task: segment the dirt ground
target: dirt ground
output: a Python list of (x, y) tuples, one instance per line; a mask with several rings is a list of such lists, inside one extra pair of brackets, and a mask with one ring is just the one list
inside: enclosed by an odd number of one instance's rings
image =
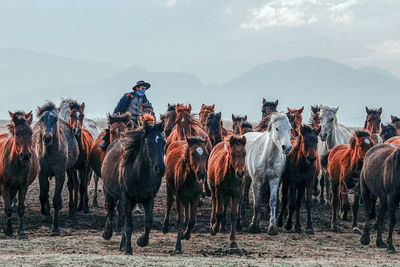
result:
[[(144, 214), (134, 214), (133, 257), (125, 256), (119, 249), (120, 236), (114, 235), (109, 242), (100, 237), (106, 220), (104, 208), (91, 208), (89, 214), (78, 213), (72, 220), (68, 215), (68, 191), (65, 185), (63, 192), (63, 208), (60, 219), (61, 237), (50, 237), (51, 224), (43, 223), (40, 212), (38, 179), (34, 181), (28, 192), (26, 203), (25, 230), (29, 240), (18, 240), (17, 235), (9, 239), (0, 231), (0, 265), (39, 265), (44, 266), (87, 265), (98, 266), (102, 265), (169, 266), (250, 266), (281, 265), (349, 265), (353, 266), (370, 265), (400, 265), (400, 254), (388, 255), (384, 249), (375, 248), (376, 231), (372, 231), (370, 246), (362, 246), (359, 241), (360, 234), (353, 234), (350, 221), (339, 221), (340, 233), (330, 233), (330, 207), (314, 203), (313, 211), (314, 235), (292, 233), (281, 229), (278, 236), (268, 236), (265, 221), (261, 224), (263, 230), (262, 234), (250, 234), (247, 226), (237, 235), (238, 250), (232, 251), (228, 249), (228, 233), (220, 233), (213, 237), (209, 234), (210, 198), (206, 199), (204, 204), (199, 210), (197, 221), (191, 240), (183, 241), (183, 255), (172, 255), (176, 238), (176, 231), (173, 212), (171, 219), (171, 233), (164, 235), (161, 231), (166, 196), (164, 183), (161, 187), (156, 199), (154, 211), (154, 228), (150, 236), (150, 245), (145, 248), (138, 247), (134, 241), (142, 234), (144, 225)], [(394, 245), (400, 251), (400, 236), (394, 232)], [(252, 214), (252, 210), (246, 210), (245, 226), (249, 223)], [(18, 224), (17, 215), (13, 214), (14, 232)], [(103, 205), (104, 201), (103, 192), (99, 193), (99, 204)], [(302, 219), (303, 231), (305, 223), (305, 213), (303, 205)], [(94, 188), (91, 184), (90, 189), (90, 200), (91, 202)], [(54, 180), (51, 184), (51, 199), (54, 191)], [(360, 221), (364, 222), (364, 218), (361, 205)], [(4, 207), (1, 202), (0, 207), (2, 215)], [(1, 228), (4, 224), (4, 220), (0, 220)], [(362, 228), (363, 222), (358, 227)], [(386, 230), (383, 237), (386, 238)]]

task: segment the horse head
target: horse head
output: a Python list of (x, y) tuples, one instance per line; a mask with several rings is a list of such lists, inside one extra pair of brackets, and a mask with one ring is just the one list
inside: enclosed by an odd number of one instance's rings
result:
[(357, 157), (358, 158), (362, 160), (365, 158), (365, 154), (367, 153), (369, 149), (373, 147), (373, 141), (372, 141), (370, 133), (367, 131), (360, 130), (356, 130), (352, 135), (350, 138), (349, 142), (351, 149), (356, 151)]
[(177, 115), (176, 110), (176, 105), (174, 105), (168, 104), (168, 108), (166, 114), (164, 115), (165, 127), (165, 136), (168, 137), (171, 133), (176, 124), (176, 119)]
[(11, 118), (11, 122), (8, 126), (10, 132), (13, 136), (15, 146), (13, 147), (14, 153), (16, 153), (22, 161), (27, 161), (31, 159), (32, 155), (32, 136), (33, 132), (31, 126), (33, 118), (31, 110), (28, 114), (20, 111), (13, 113), (9, 111), (9, 114)]
[(207, 170), (208, 152), (206, 147), (207, 141), (199, 137), (191, 137), (186, 139), (188, 145), (186, 159), (188, 162), (192, 171), (195, 173), (197, 180), (202, 182), (206, 182), (207, 176)]
[(397, 131), (395, 126), (391, 124), (386, 124), (385, 126), (382, 122), (381, 124), (381, 128), (380, 135), (382, 138), (384, 142), (392, 137), (397, 136)]
[(149, 166), (157, 177), (161, 177), (164, 175), (165, 171), (164, 157), (165, 153), (164, 151), (164, 147), (166, 143), (165, 139), (163, 135), (164, 127), (164, 122), (156, 123), (151, 123), (151, 124), (144, 120), (143, 128), (144, 132), (144, 138), (142, 143), (143, 147), (143, 153), (149, 164)]
[(322, 128), (320, 132), (320, 136), (322, 141), (326, 141), (328, 138), (332, 136), (334, 130), (337, 125), (337, 119), (336, 114), (338, 110), (339, 107), (334, 108), (334, 107), (325, 106), (321, 105), (321, 115), (320, 119), (321, 119)]
[(150, 102), (149, 104), (145, 103), (143, 104), (141, 104), (141, 110), (142, 114), (143, 114), (147, 113), (152, 115), (155, 116), (154, 110), (152, 105)]
[(49, 102), (42, 106), (43, 107), (38, 107), (37, 116), (40, 120), (39, 119), (40, 125), (40, 137), (42, 140), (45, 146), (50, 146), (53, 144), (54, 138), (57, 138), (58, 134), (58, 112), (56, 106), (51, 102)]
[(277, 112), (277, 107), (279, 102), (278, 100), (269, 102), (264, 98), (263, 97), (262, 114), (262, 118), (263, 118), (273, 113), (273, 112)]
[(400, 129), (400, 118), (396, 116), (391, 115), (391, 123), (397, 128), (395, 129)]
[(180, 139), (184, 139), (186, 135), (190, 135), (191, 129), (191, 124), (192, 120), (191, 113), (192, 108), (190, 104), (186, 106), (182, 104), (178, 104), (176, 107), (176, 126), (177, 126), (179, 130), (178, 132), (180, 136)]
[(120, 138), (121, 134), (125, 132), (126, 130), (132, 126), (131, 119), (131, 113), (127, 112), (126, 113), (108, 114), (108, 123), (110, 135), (110, 143)]
[(381, 120), (382, 108), (376, 109), (369, 109), (367, 106), (366, 108), (365, 106), (367, 115), (364, 128), (372, 134), (381, 132), (380, 131), (380, 126)]
[(210, 113), (214, 113), (215, 111), (215, 104), (211, 105), (208, 105), (202, 104), (199, 114), (199, 119), (200, 123), (204, 126), (206, 124), (208, 116)]
[(239, 135), (242, 135), (248, 132), (252, 132), (253, 130), (252, 124), (251, 124), (247, 122), (242, 122), (239, 126)]
[(69, 113), (70, 117), (68, 123), (73, 133), (76, 137), (80, 137), (82, 129), (83, 123), (85, 106), (85, 102), (80, 105), (75, 101), (73, 101), (69, 103)]
[(228, 151), (230, 159), (230, 163), (235, 172), (235, 175), (240, 178), (244, 176), (246, 169), (245, 160), (246, 152), (245, 148), (246, 142), (246, 137), (242, 137), (233, 135), (229, 137), (229, 142), (225, 144), (225, 149)]
[(243, 116), (235, 116), (233, 113), (232, 116), (232, 127), (234, 134), (239, 134), (240, 130), (240, 124), (242, 123), (246, 123), (247, 121), (247, 115)]
[(271, 116), (267, 131), (271, 133), (272, 139), (274, 143), (283, 154), (287, 154), (291, 151), (292, 147), (291, 141), (291, 130), (292, 128), (288, 118), (285, 113), (281, 112), (279, 113), (272, 113)]
[(311, 120), (312, 127), (315, 129), (318, 129), (320, 125), (320, 106), (316, 105), (317, 106), (311, 106), (312, 115)]
[(303, 124), (300, 126), (301, 142), (301, 147), (300, 145), (301, 152), (308, 163), (314, 163), (317, 157), (317, 152), (318, 136), (320, 132), (321, 128), (320, 127), (316, 130), (308, 125)]
[(221, 134), (221, 125), (222, 123), (221, 118), (221, 112), (215, 113), (213, 112), (208, 115), (207, 121), (206, 119), (205, 129), (213, 146), (222, 141)]
[(304, 105), (303, 107), (299, 109), (295, 109), (287, 108), (289, 116), (290, 116), (290, 120), (292, 127), (293, 135), (296, 136), (299, 134), (298, 131), (303, 120), (302, 117), (302, 113), (304, 109)]

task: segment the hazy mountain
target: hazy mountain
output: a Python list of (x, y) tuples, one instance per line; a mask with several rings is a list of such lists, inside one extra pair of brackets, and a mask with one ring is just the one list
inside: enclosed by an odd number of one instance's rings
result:
[[(28, 79), (20, 79), (19, 82), (29, 88), (29, 93), (19, 94), (17, 90), (0, 94), (3, 103), (0, 107), (0, 118), (6, 117), (8, 109), (34, 109), (48, 99), (59, 103), (61, 97), (69, 96), (77, 99), (81, 102), (86, 102), (88, 117), (104, 117), (108, 112), (112, 112), (119, 99), (125, 92), (129, 92), (134, 83), (140, 79), (148, 81), (153, 85), (147, 94), (154, 106), (157, 114), (164, 112), (168, 103), (191, 103), (195, 112), (199, 110), (201, 103), (211, 104), (215, 102), (217, 111), (222, 111), (224, 118), (229, 120), (232, 114), (247, 114), (251, 121), (257, 121), (261, 118), (260, 110), (263, 97), (269, 100), (279, 99), (280, 103), (278, 109), (286, 111), (287, 105), (293, 108), (306, 107), (303, 117), (304, 121), (308, 121), (309, 115), (309, 108), (311, 104), (326, 104), (339, 107), (339, 120), (345, 124), (355, 126), (362, 126), (365, 116), (365, 106), (372, 108), (384, 107), (383, 122), (388, 121), (391, 114), (400, 114), (397, 103), (400, 96), (400, 79), (390, 73), (380, 69), (369, 67), (357, 69), (326, 59), (316, 58), (300, 58), (286, 61), (276, 61), (260, 65), (222, 85), (206, 85), (189, 73), (151, 72), (137, 67), (133, 67), (117, 73), (108, 72), (95, 81), (71, 85), (69, 81), (63, 81), (50, 77), (42, 81), (50, 84), (57, 81), (57, 85), (49, 86), (33, 87)], [(51, 70), (51, 59), (40, 61), (46, 66), (30, 72), (42, 74)], [(84, 77), (88, 67), (80, 67), (80, 76), (75, 68), (69, 77)], [(22, 74), (21, 68), (16, 65), (14, 75)], [(101, 76), (100, 65), (93, 63), (86, 63), (99, 67), (96, 75)], [(68, 68), (74, 68), (74, 62), (64, 69), (69, 75)], [(3, 68), (6, 63), (2, 62)]]

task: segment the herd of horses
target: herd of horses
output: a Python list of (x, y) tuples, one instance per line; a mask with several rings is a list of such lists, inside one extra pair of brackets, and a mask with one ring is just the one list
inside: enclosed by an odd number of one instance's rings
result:
[[(365, 245), (370, 244), (370, 222), (376, 218), (377, 236), (376, 245), (394, 254), (392, 235), (396, 220), (395, 212), (400, 198), (400, 118), (393, 116), (390, 124), (381, 124), (382, 109), (367, 109), (364, 129), (352, 130), (340, 124), (337, 119), (338, 108), (321, 105), (311, 107), (312, 115), (309, 123), (303, 123), (302, 113), (304, 109), (288, 109), (286, 113), (277, 111), (278, 100), (269, 102), (263, 99), (261, 122), (255, 127), (247, 121), (247, 116), (232, 116), (232, 130), (223, 126), (221, 113), (215, 111), (215, 105), (202, 105), (199, 114), (192, 113), (191, 105), (168, 105), (167, 111), (157, 120), (152, 105), (142, 105), (142, 115), (138, 121), (132, 121), (130, 113), (108, 115), (108, 127), (101, 132), (95, 122), (85, 117), (85, 105), (71, 99), (63, 99), (58, 107), (50, 101), (37, 109), (37, 122), (32, 126), (34, 114), (20, 111), (10, 113), (9, 133), (0, 135), (0, 184), (5, 210), (4, 233), (13, 236), (12, 217), (14, 202), (19, 219), (18, 236), (22, 239), (27, 238), (24, 229), (25, 198), (29, 186), (38, 176), (40, 188), (40, 202), (43, 219), (52, 222), (52, 236), (59, 236), (59, 213), (62, 207), (61, 195), (66, 178), (69, 195), (69, 214), (74, 217), (76, 212), (89, 213), (88, 186), (92, 177), (96, 183), (92, 206), (98, 206), (97, 195), (99, 177), (103, 182), (107, 219), (102, 236), (106, 240), (110, 239), (115, 231), (122, 233), (120, 249), (132, 255), (131, 235), (133, 230), (132, 213), (136, 205), (141, 205), (145, 213), (145, 231), (136, 243), (142, 247), (147, 246), (152, 225), (154, 200), (164, 176), (167, 194), (162, 232), (167, 234), (170, 229), (170, 213), (174, 203), (177, 217), (177, 237), (175, 253), (182, 253), (182, 239), (189, 240), (195, 225), (198, 206), (203, 204), (202, 198), (211, 197), (210, 232), (213, 236), (226, 229), (227, 215), (230, 214), (230, 248), (237, 249), (236, 232), (243, 228), (244, 209), (250, 205), (249, 194), (251, 186), (253, 195), (253, 216), (248, 230), (253, 233), (259, 233), (262, 207), (268, 206), (269, 214), (268, 234), (277, 236), (279, 227), (292, 230), (293, 216), (296, 211), (294, 231), (301, 232), (300, 211), (303, 201), (307, 209), (306, 234), (313, 234), (312, 207), (313, 195), (322, 203), (330, 203), (332, 211), (331, 231), (338, 231), (337, 211), (345, 221), (350, 208), (349, 194), (355, 195), (352, 205), (352, 224), (354, 233), (359, 233), (357, 215), (361, 198), (366, 212), (366, 220), (360, 242)], [(386, 210), (389, 214), (389, 233), (386, 243), (381, 239)], [(49, 195), (49, 179), (55, 178), (55, 188), (52, 202), (54, 211), (51, 218)], [(378, 202), (380, 207), (376, 215), (375, 207)], [(113, 221), (118, 211), (116, 227)]]

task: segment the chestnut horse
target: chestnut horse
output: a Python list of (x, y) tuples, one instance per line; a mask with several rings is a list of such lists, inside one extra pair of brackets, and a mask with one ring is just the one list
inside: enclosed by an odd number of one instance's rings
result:
[(398, 136), (397, 131), (395, 126), (391, 124), (387, 124), (385, 125), (381, 123), (381, 128), (380, 135), (383, 141), (384, 142), (385, 142), (393, 137)]
[[(365, 157), (364, 164), (361, 172), (360, 181), (361, 193), (365, 208), (366, 214), (370, 214), (371, 202), (371, 197), (374, 196), (380, 199), (381, 206), (378, 213), (377, 224), (377, 233), (376, 244), (378, 248), (387, 248), (387, 253), (395, 253), (395, 249), (393, 245), (392, 235), (396, 221), (396, 210), (400, 197), (400, 147), (389, 144), (379, 144), (368, 151)], [(360, 241), (364, 245), (368, 245), (370, 242), (370, 218), (366, 216), (365, 226)], [(382, 232), (385, 216), (387, 209), (389, 214), (389, 232), (386, 244), (382, 239)]]
[(396, 116), (391, 115), (391, 123), (395, 126), (397, 131), (397, 135), (400, 135), (400, 118)]
[(215, 104), (208, 106), (204, 104), (202, 104), (199, 114), (199, 121), (202, 126), (205, 127), (207, 120), (209, 114), (215, 112)]
[(314, 234), (312, 223), (311, 213), (312, 203), (313, 183), (320, 171), (320, 163), (317, 151), (318, 136), (320, 131), (320, 127), (316, 130), (307, 125), (303, 124), (299, 126), (298, 136), (292, 141), (293, 148), (286, 158), (286, 167), (282, 177), (282, 205), (279, 217), (278, 218), (278, 225), (279, 227), (283, 226), (283, 217), (286, 211), (288, 199), (288, 192), (290, 192), (289, 200), (290, 198), (289, 212), (285, 226), (286, 230), (292, 230), (292, 217), (295, 210), (296, 214), (295, 232), (301, 232), (300, 217), (300, 210), (304, 195), (306, 192), (306, 203), (307, 215), (306, 234)]
[(114, 114), (108, 114), (108, 128), (101, 132), (98, 138), (94, 141), (90, 151), (89, 160), (91, 166), (95, 174), (94, 178), (95, 182), (95, 187), (93, 199), (93, 206), (98, 207), (97, 196), (98, 198), (98, 181), (101, 176), (101, 167), (106, 154), (107, 149), (110, 143), (114, 141), (119, 139), (122, 133), (126, 131), (131, 125), (131, 114), (128, 112), (121, 114), (120, 113)]
[(365, 106), (367, 115), (366, 120), (364, 126), (364, 130), (368, 131), (371, 135), (371, 137), (374, 142), (374, 144), (382, 143), (383, 142), (379, 134), (380, 132), (381, 116), (382, 112), (382, 108), (377, 109), (370, 109), (366, 107)]
[[(69, 119), (68, 123), (78, 143), (79, 149), (79, 157), (74, 167), (78, 172), (78, 176), (74, 176), (75, 179), (68, 179), (68, 189), (70, 192), (69, 206), (70, 204), (70, 215), (74, 214), (76, 207), (78, 211), (82, 211), (86, 214), (89, 213), (88, 194), (88, 186), (92, 172), (89, 160), (91, 148), (93, 144), (93, 138), (90, 132), (83, 128), (85, 105), (83, 102), (80, 106), (76, 101), (71, 101), (69, 104)], [(80, 194), (79, 204), (77, 208), (78, 198), (78, 189)], [(74, 198), (72, 198), (72, 192), (75, 191)]]
[(206, 121), (205, 128), (204, 126), (206, 133), (207, 133), (213, 147), (224, 139), (224, 138), (232, 133), (229, 132), (223, 127), (221, 117), (221, 112), (216, 113), (212, 112), (210, 113), (209, 113)]
[[(374, 146), (369, 132), (360, 130), (356, 130), (352, 135), (349, 141), (349, 144), (343, 144), (335, 146), (331, 151), (328, 158), (328, 164), (327, 169), (331, 180), (332, 190), (332, 213), (331, 230), (337, 232), (338, 228), (336, 216), (337, 210), (338, 198), (340, 198), (341, 216), (342, 220), (347, 220), (347, 213), (349, 209), (349, 201), (348, 199), (349, 189), (354, 189), (359, 182), (359, 178), (365, 156), (368, 150)], [(359, 203), (359, 194), (357, 190), (354, 190), (354, 200), (352, 208), (353, 212), (352, 225), (354, 232), (359, 232), (357, 225), (357, 219)]]
[(13, 210), (11, 203), (18, 192), (18, 204), (17, 211), (19, 219), (18, 235), (20, 239), (26, 239), (27, 237), (24, 231), (24, 223), (25, 197), (29, 186), (34, 180), (38, 174), (39, 166), (37, 156), (32, 146), (32, 136), (33, 132), (31, 126), (33, 117), (32, 112), (26, 113), (18, 111), (14, 113), (8, 112), (11, 118), (11, 122), (8, 126), (10, 133), (0, 136), (0, 187), (3, 198), (6, 217), (5, 224), (5, 235), (12, 236), (13, 232), (11, 219)]
[[(163, 233), (166, 234), (169, 230), (169, 216), (175, 198), (176, 202), (177, 220), (177, 237), (175, 253), (181, 255), (182, 251), (181, 239), (189, 240), (196, 221), (196, 216), (199, 199), (202, 192), (202, 188), (201, 184), (204, 183), (207, 177), (207, 165), (208, 153), (206, 147), (206, 141), (198, 137), (192, 137), (185, 140), (181, 140), (171, 143), (166, 153), (165, 163), (166, 165), (166, 173), (165, 173), (167, 197), (166, 209), (163, 226)], [(184, 227), (187, 227), (184, 233), (183, 234)], [(185, 215), (185, 224), (183, 220)]]
[(230, 217), (231, 219), (230, 248), (237, 248), (236, 239), (236, 225), (241, 230), (241, 226), (239, 218), (240, 212), (240, 202), (242, 197), (243, 189), (245, 182), (245, 175), (246, 169), (245, 160), (246, 152), (245, 147), (247, 138), (233, 135), (214, 147), (210, 155), (208, 162), (208, 175), (212, 193), (212, 212), (210, 221), (211, 233), (213, 236), (220, 230), (221, 224), (225, 221), (228, 204), (231, 204), (230, 211), (231, 209)]
[(292, 127), (292, 134), (291, 132), (292, 138), (297, 137), (300, 133), (299, 131), (303, 120), (302, 119), (302, 113), (304, 109), (304, 105), (302, 108), (298, 109), (292, 109), (288, 107), (287, 110), (288, 110), (288, 114), (290, 117), (289, 121), (290, 120)]
[(247, 122), (247, 115), (243, 116), (235, 116), (233, 113), (232, 116), (232, 127), (233, 133), (237, 135), (240, 134), (240, 125)]
[(320, 120), (321, 122), (320, 115), (320, 106), (317, 105), (313, 106), (312, 104), (311, 109), (311, 116), (310, 121), (309, 123), (312, 128), (317, 129), (320, 127)]
[(176, 124), (176, 115), (177, 117), (176, 109), (176, 105), (174, 105), (168, 104), (168, 109), (164, 116), (163, 114), (163, 119), (161, 118), (162, 121), (165, 121), (165, 128), (164, 133), (167, 138), (171, 133)]
[(277, 100), (273, 102), (270, 102), (263, 98), (262, 113), (262, 117), (261, 121), (257, 127), (256, 125), (255, 131), (260, 132), (261, 132), (265, 131), (268, 127), (269, 122), (270, 120), (270, 116), (273, 112), (277, 112), (277, 108), (279, 101)]
[(53, 103), (49, 102), (38, 108), (37, 115), (39, 121), (35, 124), (34, 129), (33, 140), (39, 161), (40, 169), (39, 174), (40, 196), (41, 212), (45, 219), (50, 216), (49, 191), (49, 179), (54, 176), (55, 178), (55, 188), (53, 202), (54, 212), (52, 236), (59, 236), (59, 212), (62, 207), (62, 200), (61, 195), (65, 180), (65, 174), (68, 173), (68, 179), (72, 179), (75, 177), (74, 168), (79, 156), (79, 150), (78, 143), (68, 124), (62, 120), (59, 120), (57, 108)]
[(144, 125), (124, 133), (124, 137), (117, 140), (110, 144), (105, 159), (104, 159), (101, 171), (107, 204), (107, 220), (103, 234), (103, 238), (107, 240), (111, 238), (113, 231), (112, 226), (115, 208), (118, 202), (121, 201), (122, 211), (119, 215), (125, 218), (124, 233), (121, 238), (120, 249), (125, 249), (125, 254), (132, 255), (132, 251), (131, 238), (133, 229), (132, 216), (132, 209), (139, 203), (143, 204), (145, 212), (145, 232), (136, 242), (138, 246), (143, 247), (147, 246), (149, 242), (149, 235), (153, 222), (153, 214), (154, 198), (160, 187), (162, 178), (165, 172), (164, 155), (164, 150), (165, 140), (162, 134), (163, 130), (163, 123), (149, 124), (145, 121)]

